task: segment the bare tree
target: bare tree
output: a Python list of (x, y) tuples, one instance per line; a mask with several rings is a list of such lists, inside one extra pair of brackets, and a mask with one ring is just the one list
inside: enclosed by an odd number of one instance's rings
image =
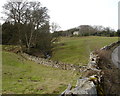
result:
[(47, 13), (47, 9), (48, 10), (46, 7), (42, 7), (40, 2), (27, 2), (22, 0), (20, 1), (16, 1), (16, 2), (12, 0), (11, 0), (7, 2), (3, 7), (5, 10), (4, 14), (6, 14), (8, 18), (6, 19), (11, 22), (15, 25), (17, 25), (19, 37), (19, 43), (21, 46), (24, 40), (24, 42), (28, 50), (29, 53), (30, 48), (32, 45), (36, 45), (37, 40), (38, 36), (39, 32), (35, 30), (38, 30), (49, 21), (49, 17)]
[(53, 32), (57, 31), (61, 28), (57, 23), (53, 22), (52, 21), (51, 28), (52, 33)]

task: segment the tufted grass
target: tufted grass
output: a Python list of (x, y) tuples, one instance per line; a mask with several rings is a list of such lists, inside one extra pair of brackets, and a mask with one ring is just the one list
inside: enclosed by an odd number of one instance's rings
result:
[(55, 45), (57, 45), (54, 49), (53, 55), (51, 59), (57, 61), (61, 61), (66, 63), (70, 63), (78, 65), (86, 65), (88, 64), (89, 56), (90, 52), (94, 50), (98, 49), (113, 42), (114, 42), (118, 41), (118, 37), (103, 37), (93, 36), (89, 36), (87, 37), (60, 37), (59, 39), (59, 43)]
[[(75, 85), (77, 79), (79, 78), (80, 74), (78, 74), (72, 71), (64, 70), (59, 69), (41, 65), (28, 60), (27, 60), (19, 55), (14, 53), (3, 51), (2, 54), (2, 90), (3, 94), (48, 94), (58, 94), (65, 90), (66, 89), (68, 84), (70, 83), (73, 85)], [(118, 38), (116, 37), (60, 37), (59, 41), (60, 42), (55, 45), (58, 45), (54, 48), (53, 57), (50, 59), (60, 61), (67, 63), (72, 63), (78, 65), (85, 65), (88, 63), (89, 53), (93, 50), (98, 49), (102, 47), (118, 40)], [(3, 49), (7, 47), (6, 46), (4, 46)], [(8, 50), (9, 50), (9, 46), (7, 46)]]
[(76, 81), (79, 76), (79, 75), (72, 71), (58, 69), (56, 68), (49, 67), (34, 63), (34, 62), (27, 60), (19, 55), (14, 53), (8, 52), (3, 51), (2, 54), (2, 63), (3, 61), (2, 68), (2, 93), (5, 94), (48, 94), (56, 94), (60, 93), (66, 89), (68, 84), (70, 83), (74, 85), (75, 85)]

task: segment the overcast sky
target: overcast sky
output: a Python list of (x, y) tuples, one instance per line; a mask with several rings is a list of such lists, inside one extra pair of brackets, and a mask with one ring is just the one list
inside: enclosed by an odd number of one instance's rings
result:
[[(119, 0), (37, 0), (41, 2), (43, 6), (45, 6), (49, 9), (49, 13), (50, 17), (51, 17), (50, 22), (55, 22), (60, 25), (62, 31), (63, 30), (68, 29), (79, 26), (80, 25), (102, 25), (106, 27), (110, 27), (116, 30), (117, 30), (118, 26), (118, 4)], [(7, 0), (1, 0), (0, 3), (0, 12), (3, 12), (2, 11), (2, 7)], [(0, 17), (3, 16), (2, 13), (0, 13)], [(1, 19), (0, 22), (2, 22)], [(26, 0), (28, 1), (30, 0)]]

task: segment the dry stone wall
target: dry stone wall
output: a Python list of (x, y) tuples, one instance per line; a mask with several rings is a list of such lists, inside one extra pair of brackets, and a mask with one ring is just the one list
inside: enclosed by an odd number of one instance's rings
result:
[(49, 66), (62, 69), (65, 70), (70, 70), (81, 71), (85, 69), (87, 67), (83, 66), (80, 66), (72, 64), (68, 64), (56, 61), (53, 61), (48, 59), (40, 58), (35, 56), (29, 55), (25, 53), (20, 54), (25, 58), (35, 62), (39, 64), (46, 65), (44, 66)]
[[(54, 61), (47, 59), (41, 58), (34, 56), (24, 53), (20, 54), (25, 58), (28, 59), (37, 63), (40, 64), (53, 67), (58, 68), (65, 70), (76, 70), (80, 72), (85, 70), (83, 69), (88, 69), (93, 68), (91, 69), (97, 70), (95, 69), (99, 66), (97, 66), (97, 61), (99, 58), (97, 54), (94, 54), (94, 52), (91, 52), (90, 55), (89, 63), (87, 67), (85, 66), (80, 66), (72, 64), (63, 63), (63, 62)], [(99, 50), (107, 50), (114, 46), (118, 44), (120, 42), (117, 42), (113, 43), (107, 46), (105, 46)]]
[[(92, 96), (90, 95), (95, 96), (99, 96), (98, 94), (102, 94), (100, 96), (104, 96), (105, 94), (103, 88), (103, 86), (101, 86), (102, 82), (102, 71), (99, 67), (98, 65), (100, 58), (97, 53), (96, 55), (94, 51), (90, 53), (90, 57), (89, 62), (87, 67), (84, 71), (84, 72), (88, 72), (92, 73), (91, 75), (89, 74), (85, 77), (81, 78), (83, 79), (78, 79), (75, 88), (72, 88), (72, 87), (69, 83), (68, 88), (59, 96), (67, 96), (65, 95), (70, 96), (72, 96), (72, 94), (75, 94), (75, 96), (83, 96), (83, 94), (86, 94)], [(113, 43), (107, 46), (105, 46), (99, 50), (109, 50), (115, 46), (119, 46), (117, 45), (120, 44), (120, 41)]]
[(117, 47), (120, 43), (120, 41), (116, 41), (118, 42), (111, 43), (110, 45), (105, 46), (99, 50), (109, 50), (115, 46)]
[[(27, 53), (23, 53), (22, 56), (24, 56), (26, 58), (39, 64), (43, 64), (44, 65), (53, 67), (58, 68), (65, 70), (76, 70), (80, 72), (89, 73), (85, 76), (79, 78), (81, 79), (78, 79), (76, 84), (75, 89), (74, 87), (73, 89), (71, 84), (69, 84), (67, 89), (62, 93), (61, 92), (60, 96), (72, 96), (72, 94), (77, 94), (74, 96), (83, 96), (83, 94), (87, 94), (91, 96), (91, 95), (93, 96), (94, 93), (94, 96), (98, 96), (99, 92), (102, 92), (99, 94), (104, 94), (104, 91), (100, 91), (102, 90), (101, 83), (102, 75), (102, 71), (99, 67), (98, 65), (100, 58), (97, 53), (96, 55), (94, 51), (90, 53), (90, 57), (89, 62), (87, 67), (85, 66), (79, 66), (71, 64), (66, 64), (61, 62), (57, 62), (56, 60), (56, 62), (51, 60), (40, 58), (26, 54)], [(113, 43), (107, 46), (105, 46), (99, 50), (109, 50), (115, 46), (119, 46), (117, 45), (120, 44), (120, 41)]]

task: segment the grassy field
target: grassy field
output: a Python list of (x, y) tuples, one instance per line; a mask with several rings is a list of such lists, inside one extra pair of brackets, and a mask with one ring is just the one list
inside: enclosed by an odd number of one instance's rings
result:
[(74, 85), (75, 84), (77, 79), (80, 76), (75, 73), (76, 72), (70, 71), (62, 70), (45, 66), (38, 64), (35, 63), (31, 61), (29, 61), (25, 59), (19, 55), (15, 54), (16, 53), (7, 52), (3, 51), (2, 53), (3, 57), (2, 74), (2, 93), (7, 94), (16, 94), (14, 93), (21, 94), (39, 94), (56, 93), (60, 93), (66, 89), (68, 84), (70, 83)]
[[(58, 69), (37, 64), (31, 61), (27, 60), (19, 55), (14, 53), (3, 51), (2, 54), (2, 71), (2, 92), (5, 94), (12, 94), (16, 93), (23, 94), (45, 94), (50, 93), (48, 94), (55, 93), (60, 93), (66, 89), (68, 84), (70, 83), (73, 85), (77, 84), (76, 83), (76, 80), (79, 78), (80, 74), (78, 74), (72, 71)], [(57, 45), (54, 49), (52, 60), (62, 61), (63, 62), (76, 64), (83, 65), (87, 64), (89, 59), (89, 53), (93, 50), (98, 49), (113, 42), (117, 41), (118, 38), (116, 37), (61, 37), (58, 44), (55, 45)], [(12, 47), (13, 46), (9, 47), (4, 46), (3, 49), (5, 48), (9, 48), (8, 49)]]
[(52, 60), (65, 62), (66, 63), (70, 63), (78, 65), (86, 65), (88, 62), (89, 55), (91, 51), (98, 49), (113, 42), (118, 41), (118, 37), (96, 37), (91, 36), (89, 37), (63, 37), (59, 38), (59, 45), (58, 43), (54, 50)]

